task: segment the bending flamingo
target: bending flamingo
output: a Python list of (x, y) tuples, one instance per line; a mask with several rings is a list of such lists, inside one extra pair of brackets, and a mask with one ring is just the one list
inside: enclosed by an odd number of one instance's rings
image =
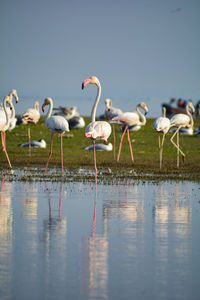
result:
[[(143, 126), (146, 124), (146, 120), (145, 116), (147, 114), (148, 110), (148, 109), (145, 103), (142, 102), (136, 106), (136, 112), (125, 112), (118, 116), (113, 118), (110, 122), (111, 123), (117, 123), (125, 125), (125, 128), (123, 133), (121, 137), (119, 149), (117, 159), (117, 161), (119, 161), (121, 150), (123, 140), (126, 130), (127, 132), (127, 136), (129, 144), (130, 151), (131, 157), (132, 162), (134, 162), (133, 152), (132, 149), (129, 133), (129, 127), (135, 125)], [(145, 111), (145, 115), (144, 116), (139, 109), (140, 108), (141, 108)]]
[(91, 76), (91, 77), (84, 80), (82, 84), (82, 90), (88, 84), (94, 84), (97, 86), (98, 90), (95, 102), (94, 103), (91, 114), (91, 123), (89, 123), (85, 130), (85, 136), (86, 138), (90, 138), (93, 142), (94, 159), (95, 175), (95, 183), (97, 179), (96, 154), (95, 149), (95, 141), (98, 140), (103, 140), (106, 144), (108, 143), (108, 139), (111, 133), (111, 127), (109, 123), (105, 121), (95, 121), (96, 112), (97, 106), (99, 102), (101, 94), (101, 86), (99, 81), (97, 77), (93, 76)]
[[(163, 116), (159, 117), (154, 121), (153, 126), (155, 130), (159, 133), (158, 137), (158, 141), (160, 154), (160, 170), (162, 167), (162, 155), (164, 142), (165, 136), (169, 130), (171, 126), (170, 120), (166, 117), (166, 108), (163, 106), (162, 108)], [(162, 142), (160, 142), (160, 135), (161, 131), (163, 133)]]
[[(184, 152), (180, 149), (179, 144), (179, 134), (180, 128), (184, 127), (191, 128), (193, 127), (194, 121), (193, 123), (193, 118), (191, 112), (188, 110), (191, 109), (193, 113), (195, 110), (192, 102), (188, 100), (188, 104), (186, 106), (186, 113), (188, 114), (181, 114), (183, 113), (176, 114), (170, 119), (171, 127), (177, 127), (177, 129), (173, 135), (172, 136), (170, 140), (172, 143), (177, 149), (177, 166), (179, 169), (179, 151), (182, 155), (184, 160), (185, 156)], [(177, 144), (176, 144), (173, 139), (177, 134)]]
[(60, 145), (61, 160), (62, 172), (62, 176), (64, 176), (63, 160), (63, 156), (62, 137), (64, 132), (67, 131), (68, 133), (69, 129), (69, 126), (67, 121), (64, 117), (56, 115), (55, 116), (51, 116), (53, 107), (53, 100), (50, 98), (46, 98), (42, 106), (42, 111), (44, 112), (46, 106), (49, 105), (49, 109), (46, 117), (45, 124), (51, 133), (51, 140), (50, 151), (49, 156), (47, 161), (45, 170), (44, 171), (43, 175), (44, 177), (46, 172), (51, 156), (52, 156), (53, 136), (56, 133), (60, 133), (61, 144)]
[(10, 122), (14, 116), (9, 116), (9, 110), (6, 106), (7, 102), (8, 103), (10, 110), (10, 111), (14, 111), (14, 107), (12, 101), (12, 97), (8, 96), (7, 95), (4, 99), (3, 104), (3, 110), (0, 110), (0, 123), (1, 139), (3, 151), (4, 151), (10, 168), (12, 169), (12, 165), (11, 165), (10, 161), (6, 148), (6, 132), (9, 128), (10, 124)]
[[(22, 116), (22, 122), (27, 122), (28, 124), (32, 123), (35, 124), (39, 121), (40, 117), (39, 107), (39, 103), (40, 102), (36, 101), (33, 108), (31, 108), (27, 109), (27, 110)], [(30, 149), (31, 147), (31, 140), (30, 127), (28, 127), (29, 146)]]

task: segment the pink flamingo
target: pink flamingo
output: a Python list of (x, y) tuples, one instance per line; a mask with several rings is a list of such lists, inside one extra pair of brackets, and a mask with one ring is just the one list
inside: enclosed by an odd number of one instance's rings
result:
[[(26, 122), (30, 124), (31, 123), (35, 124), (39, 121), (40, 117), (39, 107), (39, 103), (37, 100), (34, 104), (34, 107), (32, 108), (27, 109), (27, 110), (22, 116), (22, 122)], [(31, 140), (30, 127), (28, 127), (29, 146), (30, 149), (31, 147)]]
[[(143, 126), (146, 124), (146, 120), (145, 116), (147, 114), (148, 110), (148, 109), (145, 103), (142, 102), (136, 106), (136, 112), (126, 112), (116, 117), (112, 118), (113, 119), (109, 122), (112, 123), (117, 123), (125, 125), (125, 128), (123, 133), (121, 137), (119, 149), (117, 159), (117, 161), (119, 161), (121, 150), (123, 140), (126, 130), (127, 132), (127, 136), (129, 144), (130, 151), (131, 157), (132, 162), (134, 162), (133, 152), (132, 149), (129, 133), (129, 127), (132, 126), (136, 125)], [(140, 108), (141, 108), (145, 111), (145, 115), (144, 116), (139, 109)]]
[(90, 138), (93, 142), (94, 159), (95, 175), (95, 183), (97, 179), (96, 154), (95, 151), (95, 141), (98, 140), (103, 140), (107, 145), (108, 141), (108, 139), (111, 133), (111, 127), (109, 123), (105, 121), (95, 121), (96, 112), (97, 106), (99, 102), (101, 94), (101, 86), (99, 81), (97, 77), (93, 76), (91, 76), (91, 77), (84, 80), (82, 84), (82, 90), (88, 84), (94, 84), (97, 86), (98, 90), (95, 102), (94, 103), (91, 114), (91, 123), (89, 123), (85, 130), (85, 136), (86, 138)]
[[(12, 97), (8, 96), (7, 95), (4, 99), (3, 104), (3, 111), (1, 108), (0, 113), (0, 124), (1, 138), (3, 151), (4, 151), (10, 168), (12, 169), (12, 165), (11, 165), (10, 161), (6, 148), (6, 132), (9, 128), (10, 127), (10, 123), (15, 116), (13, 115), (14, 111), (15, 111), (14, 108), (12, 101)], [(9, 104), (10, 110), (12, 113), (10, 116), (9, 114), (9, 110), (6, 106), (7, 102)], [(18, 101), (18, 99), (15, 100)]]
[(46, 98), (42, 106), (42, 111), (44, 112), (46, 106), (49, 105), (49, 109), (46, 117), (45, 124), (51, 133), (51, 143), (49, 156), (47, 161), (45, 170), (44, 171), (43, 175), (44, 177), (46, 172), (51, 156), (52, 156), (53, 136), (56, 133), (60, 133), (61, 143), (60, 148), (61, 158), (62, 172), (62, 176), (64, 176), (63, 159), (63, 155), (62, 138), (63, 134), (65, 131), (69, 131), (69, 126), (67, 120), (63, 117), (58, 115), (52, 116), (51, 117), (53, 106), (53, 100), (50, 98)]

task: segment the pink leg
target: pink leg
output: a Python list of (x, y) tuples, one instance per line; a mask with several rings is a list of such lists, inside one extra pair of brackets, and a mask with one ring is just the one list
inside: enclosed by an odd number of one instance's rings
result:
[(126, 126), (123, 133), (121, 137), (119, 149), (117, 159), (117, 163), (119, 161), (121, 150), (123, 140), (125, 133), (128, 128), (128, 126)]
[(6, 157), (10, 168), (12, 169), (12, 167), (9, 159), (8, 154), (6, 150), (6, 132), (1, 132), (2, 147), (4, 152), (5, 152)]
[(134, 160), (132, 148), (131, 142), (130, 139), (129, 130), (127, 127), (127, 137), (129, 144), (130, 151), (131, 157), (132, 162), (134, 162)]
[(62, 176), (64, 176), (64, 172), (63, 163), (63, 151), (62, 138), (63, 134), (62, 133), (60, 134), (61, 140), (61, 147), (60, 151), (61, 155), (61, 159), (62, 171)]
[(45, 176), (45, 172), (46, 173), (49, 162), (52, 155), (52, 151), (53, 141), (53, 133), (51, 136), (51, 143), (49, 156), (47, 161), (45, 170), (43, 174), (43, 176)]
[(29, 150), (31, 147), (31, 140), (30, 127), (28, 127), (28, 131), (29, 145)]
[(113, 130), (113, 142), (114, 150), (113, 148), (114, 156), (114, 160), (115, 158), (115, 128), (114, 124), (112, 124)]
[(95, 174), (95, 185), (97, 182), (97, 173), (96, 160), (96, 153), (95, 146), (95, 142), (93, 142), (94, 158), (94, 162)]

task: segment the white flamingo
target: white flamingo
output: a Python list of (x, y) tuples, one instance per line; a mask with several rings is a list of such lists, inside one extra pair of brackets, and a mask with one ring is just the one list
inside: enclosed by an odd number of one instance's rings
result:
[[(163, 116), (158, 117), (154, 122), (153, 125), (154, 129), (159, 133), (158, 137), (158, 141), (160, 154), (160, 170), (162, 167), (162, 155), (164, 142), (165, 136), (169, 130), (171, 126), (170, 120), (166, 117), (166, 108), (164, 107), (162, 107)], [(160, 133), (163, 133), (162, 140), (161, 142), (160, 140)]]
[(92, 139), (93, 143), (94, 157), (95, 177), (95, 183), (97, 179), (96, 154), (95, 149), (95, 141), (98, 140), (103, 140), (106, 144), (108, 143), (108, 139), (111, 133), (111, 127), (109, 123), (105, 121), (95, 121), (96, 113), (97, 106), (99, 102), (101, 94), (101, 86), (99, 81), (97, 77), (95, 76), (91, 76), (91, 77), (84, 80), (82, 84), (82, 90), (88, 84), (94, 84), (97, 86), (98, 90), (95, 102), (94, 103), (91, 114), (91, 123), (88, 124), (85, 130), (85, 137), (88, 138)]
[(69, 126), (67, 120), (63, 117), (58, 115), (52, 116), (51, 117), (53, 106), (53, 100), (50, 98), (46, 98), (42, 106), (42, 111), (44, 112), (46, 106), (49, 105), (49, 109), (46, 117), (45, 124), (46, 126), (49, 130), (51, 134), (51, 143), (49, 156), (47, 161), (45, 170), (44, 171), (43, 176), (45, 175), (50, 159), (52, 155), (53, 137), (54, 134), (56, 133), (60, 133), (61, 144), (60, 145), (61, 160), (62, 172), (62, 176), (64, 176), (63, 160), (63, 156), (62, 137), (64, 132), (67, 131), (68, 133), (69, 129)]
[[(114, 123), (113, 122), (125, 125), (125, 128), (123, 133), (121, 137), (118, 154), (117, 159), (117, 161), (119, 161), (121, 150), (123, 140), (126, 130), (127, 132), (127, 136), (129, 144), (130, 151), (131, 157), (132, 162), (134, 162), (133, 152), (132, 149), (129, 133), (129, 127), (132, 126), (136, 125), (139, 126), (143, 126), (146, 124), (146, 120), (145, 116), (147, 114), (148, 110), (148, 109), (145, 103), (143, 101), (136, 106), (136, 112), (125, 112), (118, 116), (113, 118), (110, 122), (110, 123)], [(139, 109), (139, 108), (143, 109), (145, 111), (145, 115), (144, 116)]]
[[(173, 135), (172, 136), (170, 140), (172, 143), (177, 149), (177, 166), (179, 169), (179, 151), (182, 155), (184, 161), (185, 155), (185, 153), (180, 149), (179, 144), (179, 134), (180, 128), (184, 127), (191, 128), (193, 127), (194, 121), (193, 123), (193, 118), (191, 113), (189, 110), (191, 109), (193, 113), (195, 110), (193, 104), (191, 101), (188, 101), (188, 103), (186, 106), (186, 113), (188, 114), (182, 114), (182, 113), (174, 115), (170, 120), (171, 126), (172, 127), (177, 127), (177, 129)], [(174, 141), (174, 138), (177, 134), (177, 145)]]
[[(23, 112), (22, 118), (22, 122), (24, 122), (30, 124), (30, 123), (35, 124), (39, 121), (40, 117), (39, 107), (39, 103), (37, 100), (34, 104), (34, 107), (32, 108), (27, 109), (27, 110), (24, 114)], [(30, 128), (28, 125), (28, 131), (29, 145), (29, 149), (31, 146), (31, 137)]]
[(1, 139), (3, 151), (4, 151), (10, 168), (12, 169), (12, 165), (11, 165), (10, 161), (6, 148), (6, 131), (9, 129), (11, 117), (8, 112), (9, 111), (6, 106), (7, 102), (8, 103), (10, 110), (13, 111), (14, 107), (12, 103), (12, 97), (8, 96), (7, 95), (4, 99), (3, 104), (3, 110), (0, 110), (0, 123)]
[[(123, 113), (121, 109), (113, 107), (112, 104), (112, 100), (108, 98), (105, 101), (106, 108), (104, 114), (105, 119), (109, 121)], [(115, 125), (116, 124), (112, 123), (113, 134), (113, 138), (114, 152), (113, 150), (114, 157), (115, 159), (115, 146), (116, 142), (115, 133)]]

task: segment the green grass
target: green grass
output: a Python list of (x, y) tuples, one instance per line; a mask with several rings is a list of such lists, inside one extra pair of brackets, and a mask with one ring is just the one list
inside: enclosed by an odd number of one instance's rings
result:
[[(180, 156), (180, 166), (177, 170), (176, 163), (177, 152), (170, 141), (171, 133), (167, 134), (164, 146), (163, 155), (163, 167), (160, 172), (159, 164), (158, 135), (153, 128), (153, 123), (154, 119), (147, 119), (147, 124), (140, 131), (130, 133), (132, 139), (136, 140), (132, 144), (135, 163), (131, 163), (129, 147), (126, 136), (125, 136), (119, 164), (113, 157), (113, 152), (97, 152), (97, 166), (98, 170), (106, 170), (110, 168), (114, 176), (123, 178), (132, 176), (144, 178), (150, 177), (160, 179), (188, 179), (200, 181), (200, 135), (195, 137), (193, 136), (180, 135), (180, 144), (181, 148), (186, 155), (185, 163), (183, 163)], [(43, 171), (48, 157), (50, 144), (50, 133), (44, 124), (44, 117), (41, 117), (40, 122), (36, 125), (31, 125), (31, 139), (36, 140), (43, 138), (47, 144), (47, 149), (32, 149), (17, 147), (17, 145), (28, 141), (27, 130), (27, 125), (21, 125), (17, 127), (12, 131), (7, 133), (7, 151), (13, 168), (18, 167), (25, 168), (37, 167)], [(93, 168), (93, 151), (84, 151), (84, 147), (92, 143), (84, 137), (84, 129), (72, 130), (73, 137), (69, 138), (63, 137), (64, 166), (70, 168), (84, 167), (89, 168)], [(48, 167), (60, 166), (60, 140), (59, 135), (55, 134), (54, 137), (53, 154)], [(8, 169), (8, 164), (5, 155), (0, 148), (0, 159), (1, 169)], [(117, 154), (121, 133), (116, 131), (116, 157)], [(195, 120), (195, 126), (200, 125), (200, 120)], [(89, 117), (85, 118), (86, 124), (90, 122)], [(113, 135), (111, 135), (108, 141), (113, 142)]]

